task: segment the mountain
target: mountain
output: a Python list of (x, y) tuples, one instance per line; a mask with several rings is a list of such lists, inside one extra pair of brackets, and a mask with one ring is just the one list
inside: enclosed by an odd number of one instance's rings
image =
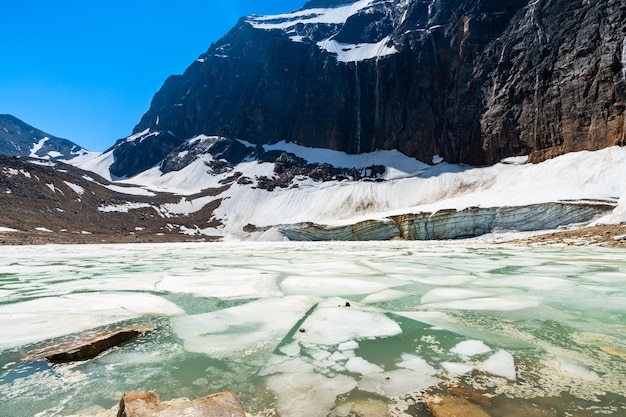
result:
[[(355, 1), (312, 0), (301, 10), (281, 15), (245, 17), (182, 74), (168, 78), (132, 134), (100, 155), (72, 159), (72, 165), (103, 177), (73, 171), (57, 162), (7, 158), (0, 161), (0, 237), (49, 241), (85, 239), (101, 241), (213, 239), (308, 240), (456, 239), (492, 233), (506, 236), (509, 231), (532, 231), (606, 223), (603, 240), (623, 241), (626, 221), (626, 148), (624, 144), (626, 96), (626, 8), (622, 1), (508, 0), (365, 0)], [(3, 228), (20, 230), (3, 235)]]
[(393, 149), (430, 164), (435, 155), (450, 162), (478, 165), (493, 164), (505, 157), (527, 155), (535, 162), (574, 151), (593, 150), (624, 143), (626, 98), (626, 7), (622, 0), (597, 2), (562, 0), (365, 0), (353, 1), (313, 0), (296, 12), (273, 16), (248, 16), (199, 57), (184, 73), (167, 79), (130, 137), (119, 141), (112, 149), (115, 161), (109, 169), (115, 177), (128, 177), (149, 169), (191, 138), (204, 134), (244, 140), (258, 146), (284, 141), (310, 147), (334, 149), (352, 154)]
[(45, 159), (70, 159), (85, 153), (85, 149), (66, 139), (59, 138), (46, 133), (31, 126), (11, 115), (5, 114), (0, 114), (0, 154), (10, 156), (27, 156)]
[[(192, 240), (211, 240), (211, 236), (190, 237), (186, 231), (195, 229), (194, 222), (209, 224), (215, 204), (208, 204), (196, 212), (193, 218), (170, 213), (168, 208), (180, 201), (180, 197), (169, 193), (157, 193), (139, 187), (122, 184), (113, 184), (103, 178), (59, 161), (44, 160), (26, 157), (11, 157), (0, 155), (0, 244), (15, 243), (25, 244), (59, 243), (148, 242)], [(205, 190), (199, 197), (216, 194), (213, 190)]]

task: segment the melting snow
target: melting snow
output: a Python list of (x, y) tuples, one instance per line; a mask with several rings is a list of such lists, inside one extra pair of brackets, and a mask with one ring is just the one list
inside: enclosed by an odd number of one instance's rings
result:
[(109, 213), (116, 212), (123, 213), (127, 213), (131, 210), (152, 207), (150, 204), (144, 203), (139, 203), (127, 202), (127, 203), (116, 205), (110, 205), (98, 207), (99, 212)]
[(76, 184), (66, 181), (64, 181), (65, 184), (80, 196), (82, 196), (85, 192), (84, 188)]
[(36, 154), (42, 149), (45, 144), (49, 139), (49, 137), (45, 137), (38, 142), (39, 143), (34, 144), (30, 151), (30, 155), (28, 155), (32, 158), (40, 158), (40, 156)]

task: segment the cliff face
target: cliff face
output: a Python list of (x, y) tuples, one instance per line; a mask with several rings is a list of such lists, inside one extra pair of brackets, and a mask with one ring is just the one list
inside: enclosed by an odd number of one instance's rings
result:
[[(305, 9), (285, 15), (243, 18), (229, 33), (195, 61), (183, 75), (170, 77), (156, 94), (150, 108), (133, 132), (159, 151), (151, 153), (151, 165), (188, 139), (202, 133), (242, 139), (257, 145), (285, 140), (312, 147), (322, 147), (356, 153), (392, 148), (429, 163), (436, 154), (451, 162), (488, 165), (508, 156), (528, 154), (536, 161), (571, 151), (600, 148), (624, 142), (626, 83), (624, 71), (626, 56), (626, 4), (621, 0), (590, 1), (586, 0), (363, 0), (355, 2), (319, 0), (307, 2)], [(116, 146), (115, 176), (131, 175), (145, 169), (146, 162), (128, 141), (120, 141)]]

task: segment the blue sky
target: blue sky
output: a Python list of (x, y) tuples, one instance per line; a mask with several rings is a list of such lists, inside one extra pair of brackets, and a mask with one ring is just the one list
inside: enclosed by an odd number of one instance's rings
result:
[(50, 134), (69, 139), (90, 150), (102, 151), (114, 144), (115, 140), (129, 135), (149, 106), (152, 97), (169, 75), (182, 73), (201, 53), (233, 27), (239, 17), (250, 14), (277, 14), (300, 8), (307, 0), (182, 0), (178, 1), (152, 0), (109, 0), (105, 1), (61, 0), (55, 1), (21, 0), (3, 2), (0, 12), (2, 17), (0, 24), (0, 114), (9, 113)]

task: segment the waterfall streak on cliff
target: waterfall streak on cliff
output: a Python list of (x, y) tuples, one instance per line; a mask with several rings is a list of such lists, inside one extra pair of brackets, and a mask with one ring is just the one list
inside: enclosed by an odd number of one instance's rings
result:
[[(534, 145), (538, 147), (538, 141), (537, 139), (538, 135), (539, 101), (540, 68), (539, 62), (536, 62), (536, 68), (535, 81), (533, 102), (534, 106), (534, 113), (533, 140)], [(538, 47), (541, 48), (544, 39), (544, 35), (538, 17), (537, 6), (541, 0), (535, 0), (533, 3), (529, 4), (527, 14), (531, 20), (536, 30)]]
[[(377, 56), (375, 64), (376, 73), (375, 92), (374, 90), (375, 98), (375, 130), (377, 133), (380, 123), (380, 74), (379, 59)], [(370, 151), (374, 152), (375, 148), (375, 140), (376, 136), (375, 133), (372, 137), (372, 141)]]
[(623, 41), (622, 58), (621, 57), (622, 71), (623, 78), (626, 82), (626, 36)]
[(359, 63), (355, 62), (355, 78), (356, 100), (355, 104), (356, 116), (356, 129), (357, 149), (357, 153), (361, 153), (361, 135), (362, 131), (361, 110), (361, 91), (360, 80), (358, 72), (358, 64)]

